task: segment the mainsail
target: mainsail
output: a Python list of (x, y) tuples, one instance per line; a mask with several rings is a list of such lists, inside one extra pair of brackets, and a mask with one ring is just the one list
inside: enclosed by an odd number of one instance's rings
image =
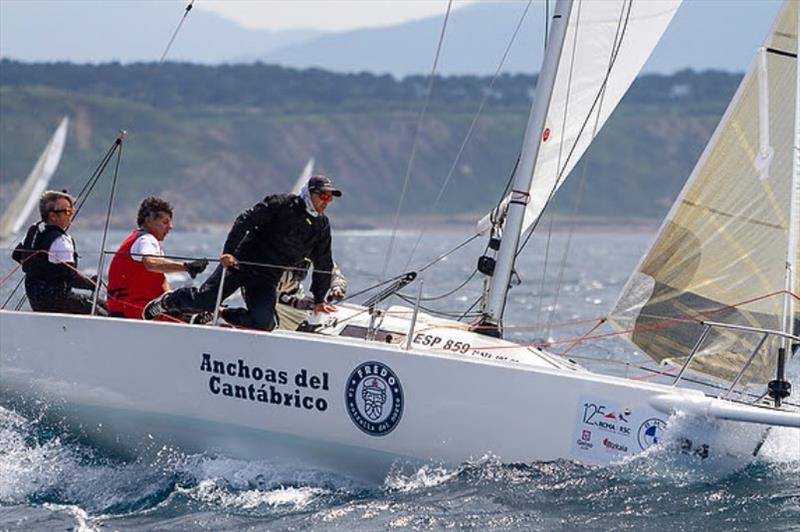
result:
[[(679, 7), (681, 0), (576, 0), (571, 10), (564, 44), (557, 68), (557, 73), (539, 149), (533, 170), (534, 177), (522, 229), (523, 234), (536, 221), (547, 203), (569, 174), (618, 104), (642, 68)], [(478, 231), (482, 232), (489, 228), (489, 215), (478, 224)]]
[[(789, 0), (784, 3), (777, 19), (741, 83), (733, 99), (704, 152), (646, 255), (624, 288), (611, 314), (612, 324), (628, 333), (628, 338), (654, 360), (683, 363), (703, 331), (699, 319), (776, 330), (782, 329), (784, 276), (787, 259), (792, 172), (792, 143), (795, 135), (798, 2)], [(732, 380), (753, 351), (761, 336), (712, 328), (690, 368), (725, 380)], [(776, 344), (763, 346), (744, 380), (762, 384), (774, 376)], [(794, 332), (800, 331), (800, 313), (794, 312)], [(795, 268), (793, 284), (799, 286)]]
[(69, 118), (64, 116), (27, 178), (16, 195), (6, 209), (0, 221), (0, 240), (5, 240), (20, 230), (28, 219), (36, 206), (40, 196), (45, 190), (51, 178), (58, 166), (65, 144)]

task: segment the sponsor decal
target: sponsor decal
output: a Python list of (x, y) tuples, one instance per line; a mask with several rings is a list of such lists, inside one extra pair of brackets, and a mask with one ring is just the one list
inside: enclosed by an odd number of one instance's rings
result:
[(312, 411), (325, 412), (328, 408), (328, 400), (324, 397), (329, 390), (329, 376), (327, 372), (316, 373), (304, 368), (292, 373), (282, 370), (250, 364), (244, 358), (239, 358), (234, 361), (214, 357), (209, 353), (203, 353), (199, 371), (209, 374), (208, 387), (211, 394), (219, 396), (269, 405)]
[(606, 449), (613, 451), (623, 452), (627, 453), (628, 449), (627, 445), (621, 444), (613, 441), (608, 438), (603, 438), (602, 442)]
[(590, 430), (582, 430), (581, 433), (580, 438), (575, 442), (578, 449), (582, 451), (588, 451), (594, 447), (594, 445), (591, 441), (592, 433)]
[(603, 404), (595, 402), (587, 402), (583, 404), (583, 414), (582, 423), (616, 435), (629, 437), (631, 434), (631, 429), (629, 426), (629, 419), (632, 414), (631, 410), (627, 408), (623, 409), (613, 409)]
[(345, 386), (345, 404), (351, 419), (358, 428), (367, 434), (374, 436), (383, 436), (394, 430), (402, 417), (403, 409), (403, 393), (401, 384), (396, 374), (386, 365), (380, 362), (372, 361), (359, 365), (351, 374)]
[(636, 443), (637, 429), (640, 422), (652, 415), (643, 408), (632, 408), (625, 404), (606, 397), (588, 394), (580, 397), (575, 411), (572, 456), (584, 461), (599, 463), (609, 463), (640, 451)]
[(658, 418), (649, 418), (640, 425), (638, 432), (638, 442), (641, 449), (644, 450), (658, 443), (667, 425), (666, 422)]

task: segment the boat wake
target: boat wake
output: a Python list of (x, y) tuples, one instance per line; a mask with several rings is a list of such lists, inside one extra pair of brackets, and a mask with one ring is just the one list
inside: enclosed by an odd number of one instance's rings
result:
[[(675, 441), (664, 440), (643, 454), (609, 467), (589, 467), (566, 461), (526, 464), (504, 464), (491, 455), (452, 468), (432, 463), (419, 468), (397, 464), (381, 486), (370, 486), (323, 471), (282, 463), (238, 460), (223, 456), (187, 455), (165, 449), (153, 463), (124, 462), (73, 440), (68, 435), (0, 408), (0, 506), (5, 507), (0, 528), (21, 526), (14, 516), (24, 514), (26, 526), (51, 526), (54, 522), (83, 531), (104, 527), (144, 529), (157, 522), (161, 528), (210, 527), (224, 528), (269, 523), (277, 527), (305, 526), (324, 528), (373, 529), (377, 527), (468, 527), (542, 530), (568, 526), (592, 526), (640, 523), (649, 515), (663, 516), (667, 508), (704, 506), (713, 514), (714, 508), (741, 524), (750, 519), (744, 508), (730, 508), (731, 501), (740, 500), (741, 492), (750, 491), (747, 505), (764, 506), (784, 505), (792, 516), (800, 516), (800, 509), (792, 498), (792, 481), (800, 472), (800, 440), (797, 429), (773, 429), (754, 464), (732, 469), (733, 460), (703, 458), (693, 453), (674, 453)], [(678, 416), (670, 422), (683, 424), (684, 433), (703, 430), (702, 422)], [(769, 489), (752, 495), (752, 481), (770, 484)], [(775, 493), (789, 493), (789, 498), (776, 502)]]

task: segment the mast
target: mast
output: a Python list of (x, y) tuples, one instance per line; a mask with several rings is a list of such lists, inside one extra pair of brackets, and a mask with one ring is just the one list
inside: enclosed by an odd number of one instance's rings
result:
[(553, 13), (550, 37), (537, 84), (534, 99), (523, 142), (521, 158), (514, 180), (502, 239), (490, 285), (488, 299), (481, 325), (494, 330), (486, 333), (499, 335), (510, 281), (519, 243), (533, 173), (541, 142), (546, 141), (545, 126), (549, 106), (555, 82), (559, 60), (564, 44), (573, 0), (559, 0)]
[[(795, 32), (796, 43), (795, 66), (796, 73), (794, 139), (792, 149), (792, 179), (791, 179), (787, 252), (785, 270), (783, 317), (783, 331), (790, 334), (797, 334), (793, 329), (796, 304), (794, 297), (800, 289), (794, 282), (798, 266), (797, 259), (800, 235), (800, 67), (797, 62), (797, 53), (800, 53), (800, 9), (797, 9)], [(783, 338), (779, 349), (776, 375), (776, 379), (769, 383), (769, 395), (774, 399), (776, 406), (780, 406), (782, 400), (790, 394), (792, 385), (785, 380), (785, 365), (788, 352), (791, 357), (792, 346), (787, 338)]]

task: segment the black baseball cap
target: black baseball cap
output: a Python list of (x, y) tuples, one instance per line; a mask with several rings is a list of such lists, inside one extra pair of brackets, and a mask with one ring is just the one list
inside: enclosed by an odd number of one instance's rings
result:
[(309, 192), (328, 192), (336, 197), (342, 197), (342, 192), (334, 187), (330, 178), (324, 175), (315, 175), (310, 177), (307, 185)]

